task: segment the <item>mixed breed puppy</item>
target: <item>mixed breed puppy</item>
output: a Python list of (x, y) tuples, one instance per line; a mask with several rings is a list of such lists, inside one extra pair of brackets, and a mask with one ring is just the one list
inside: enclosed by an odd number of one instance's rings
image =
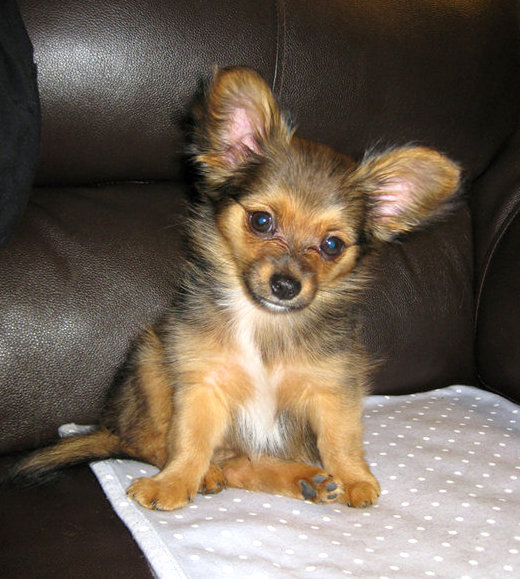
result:
[(14, 469), (13, 478), (40, 479), (59, 468), (82, 461), (110, 457), (131, 457), (156, 465), (161, 470), (156, 476), (136, 479), (126, 493), (149, 509), (170, 510), (185, 506), (198, 492), (215, 494), (227, 486), (290, 496), (319, 503), (337, 501), (358, 508), (376, 503), (381, 488), (365, 461), (362, 440), (362, 399), (369, 387), (371, 364), (359, 341), (357, 315), (360, 291), (373, 269), (372, 258), (381, 246), (448, 213), (461, 179), (458, 166), (437, 152), (423, 147), (398, 148), (367, 156), (359, 164), (325, 146), (298, 137), (281, 113), (273, 94), (261, 77), (247, 68), (218, 69), (201, 104), (194, 110), (193, 160), (198, 169), (201, 200), (194, 204), (189, 222), (189, 255), (180, 290), (170, 310), (159, 323), (143, 332), (128, 359), (124, 374), (110, 395), (98, 427), (93, 433), (63, 440), (28, 457)]

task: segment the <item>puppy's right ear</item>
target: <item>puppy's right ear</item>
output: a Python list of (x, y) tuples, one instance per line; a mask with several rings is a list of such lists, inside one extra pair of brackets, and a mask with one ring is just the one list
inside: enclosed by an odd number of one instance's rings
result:
[(254, 157), (264, 155), (271, 144), (290, 140), (291, 132), (283, 119), (276, 101), (270, 89), (263, 79), (251, 69), (237, 67), (217, 69), (208, 89), (204, 103), (193, 111), (195, 124), (193, 137), (194, 161), (199, 167), (203, 177), (210, 188), (217, 188), (223, 185)]

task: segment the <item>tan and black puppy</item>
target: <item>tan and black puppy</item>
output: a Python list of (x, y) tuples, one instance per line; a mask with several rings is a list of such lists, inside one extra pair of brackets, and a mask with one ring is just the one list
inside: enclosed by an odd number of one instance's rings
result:
[(146, 508), (169, 510), (185, 506), (199, 492), (212, 493), (229, 486), (274, 493), (320, 502), (339, 501), (358, 508), (375, 503), (381, 489), (364, 460), (362, 438), (362, 399), (369, 388), (371, 366), (358, 337), (356, 315), (362, 286), (370, 277), (373, 256), (380, 246), (411, 230), (424, 226), (447, 213), (460, 180), (460, 168), (439, 153), (425, 148), (407, 147), (368, 156), (359, 164), (329, 148), (295, 136), (265, 82), (250, 69), (218, 69), (207, 90), (204, 103), (195, 110), (193, 159), (199, 171), (202, 201), (193, 208), (189, 225), (189, 261), (173, 306), (157, 326), (145, 330), (129, 358), (123, 380), (114, 389), (95, 433), (66, 440), (34, 454), (16, 468), (13, 476), (35, 478), (77, 461), (115, 456), (130, 456), (160, 467), (158, 475), (133, 481), (127, 493)]

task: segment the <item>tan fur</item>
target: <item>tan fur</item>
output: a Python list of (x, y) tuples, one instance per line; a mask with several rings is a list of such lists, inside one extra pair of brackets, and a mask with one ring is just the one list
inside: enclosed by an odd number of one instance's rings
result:
[(269, 493), (281, 494), (294, 498), (304, 498), (316, 503), (334, 502), (344, 495), (344, 489), (342, 483), (317, 466), (294, 462), (286, 462), (268, 457), (263, 457), (255, 461), (243, 456), (227, 461), (223, 474), (229, 485), (233, 487)]
[[(148, 411), (152, 419), (144, 422), (137, 428), (133, 427), (132, 442), (124, 449), (129, 455), (145, 458), (147, 462), (163, 467), (168, 459), (168, 450), (165, 441), (169, 432), (173, 411), (171, 393), (168, 376), (164, 366), (164, 348), (153, 329), (144, 331), (137, 356), (136, 376), (143, 390), (143, 395), (148, 406)], [(125, 409), (135, 416), (135, 409), (129, 406)]]
[(162, 469), (155, 477), (134, 480), (126, 492), (146, 508), (169, 510), (185, 506), (198, 492), (213, 493), (232, 486), (321, 502), (339, 501), (357, 508), (375, 503), (381, 490), (363, 457), (362, 398), (369, 389), (371, 364), (360, 343), (357, 312), (361, 298), (360, 290), (370, 277), (373, 257), (382, 244), (444, 215), (459, 184), (459, 167), (438, 153), (421, 147), (407, 147), (369, 155), (359, 164), (327, 147), (294, 136), (266, 83), (254, 72), (244, 69), (218, 69), (202, 104), (195, 111), (193, 156), (200, 175), (201, 203), (194, 206), (187, 239), (190, 256), (176, 300), (161, 322), (141, 335), (102, 415), (98, 433), (63, 443), (35, 455), (16, 469), (14, 475), (34, 475), (81, 459), (125, 455), (148, 461)]

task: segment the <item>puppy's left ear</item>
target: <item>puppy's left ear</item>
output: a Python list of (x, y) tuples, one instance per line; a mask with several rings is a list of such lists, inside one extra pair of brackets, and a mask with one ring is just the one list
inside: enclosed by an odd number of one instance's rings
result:
[(406, 147), (388, 151), (378, 155), (368, 156), (353, 173), (354, 186), (365, 194), (367, 202), (367, 235), (382, 241), (390, 241), (399, 235), (427, 225), (450, 212), (453, 204), (455, 194), (460, 186), (461, 171), (459, 166), (437, 151), (421, 147)]
[(291, 132), (281, 114), (277, 103), (269, 87), (259, 74), (250, 69), (238, 67), (217, 69), (207, 91), (205, 101), (194, 112), (194, 158), (208, 184), (217, 187), (223, 184), (254, 157), (264, 155), (271, 144), (290, 140)]

